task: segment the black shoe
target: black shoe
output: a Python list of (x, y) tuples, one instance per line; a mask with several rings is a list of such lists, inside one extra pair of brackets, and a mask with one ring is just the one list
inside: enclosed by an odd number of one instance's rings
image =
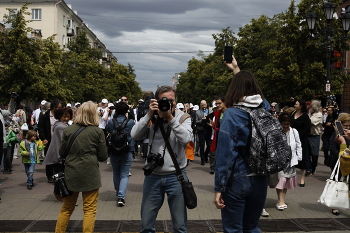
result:
[(30, 190), (32, 190), (32, 186), (31, 185), (27, 185), (27, 189)]
[(201, 165), (204, 166), (205, 165), (205, 161), (201, 161)]
[(215, 170), (214, 169), (210, 169), (210, 174), (214, 174), (215, 172)]
[(122, 198), (118, 198), (117, 206), (120, 207), (126, 206), (125, 205), (125, 200)]
[(34, 187), (35, 187), (35, 185), (33, 181), (31, 186)]
[(332, 214), (337, 216), (341, 215), (340, 214), (338, 210), (335, 211), (335, 209), (332, 209)]
[(305, 183), (303, 184), (299, 184), (299, 187), (305, 187)]
[(306, 171), (305, 176), (307, 177), (311, 175), (313, 173), (309, 171)]
[(48, 179), (48, 183), (53, 183), (53, 179)]

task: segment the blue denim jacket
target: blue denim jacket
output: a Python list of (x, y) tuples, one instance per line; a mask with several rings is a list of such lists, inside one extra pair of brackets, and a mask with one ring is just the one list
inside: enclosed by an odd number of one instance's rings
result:
[[(127, 135), (129, 146), (129, 152), (134, 152), (135, 149), (134, 144), (134, 140), (130, 135), (132, 129), (135, 124), (134, 120), (130, 119), (126, 125), (125, 131)], [(113, 132), (114, 128), (114, 124), (112, 119), (111, 118), (108, 122), (106, 129), (107, 129), (107, 132), (111, 134)], [(116, 119), (118, 123), (118, 124), (122, 124), (126, 117), (123, 115), (118, 115)]]
[(249, 154), (249, 145), (252, 132), (251, 129), (251, 123), (249, 113), (240, 109), (230, 107), (226, 110), (222, 120), (218, 137), (216, 156), (215, 184), (214, 189), (215, 192), (224, 192), (232, 173), (233, 179), (237, 179), (252, 173), (252, 171), (243, 158)]

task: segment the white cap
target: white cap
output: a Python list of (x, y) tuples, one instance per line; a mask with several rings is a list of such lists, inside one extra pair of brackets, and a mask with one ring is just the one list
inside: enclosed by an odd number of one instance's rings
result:
[(193, 110), (197, 111), (198, 109), (199, 111), (199, 106), (198, 105), (194, 105)]
[(182, 108), (183, 110), (184, 106), (182, 103), (177, 103), (177, 109), (181, 109)]
[(212, 104), (212, 108), (216, 108), (217, 106), (216, 105), (216, 101), (213, 101)]
[(143, 99), (139, 99), (138, 102), (144, 102), (144, 100)]
[(69, 103), (65, 106), (67, 107), (71, 107), (71, 104)]
[(191, 102), (190, 104), (190, 108), (193, 108), (194, 106)]
[(106, 99), (102, 99), (101, 103), (108, 103), (108, 100)]
[(46, 100), (42, 100), (41, 103), (41, 105), (45, 105), (47, 101)]
[(109, 103), (108, 106), (109, 107), (113, 106), (114, 108), (114, 104), (113, 103)]
[(81, 103), (77, 102), (77, 104), (76, 102), (74, 106), (76, 107), (77, 105), (81, 105)]

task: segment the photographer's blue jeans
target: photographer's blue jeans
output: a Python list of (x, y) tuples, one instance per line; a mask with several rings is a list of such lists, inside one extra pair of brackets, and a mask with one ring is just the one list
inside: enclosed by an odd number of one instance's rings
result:
[(224, 201), (225, 207), (221, 211), (222, 217), (222, 221), (224, 232), (234, 233), (238, 232), (251, 233), (259, 233), (261, 232), (258, 225), (258, 222), (264, 206), (267, 194), (268, 176), (246, 176), (232, 181), (232, 185), (226, 187), (226, 191), (222, 193), (222, 197)]
[(125, 198), (128, 184), (129, 176), (130, 169), (133, 158), (132, 152), (128, 152), (123, 155), (118, 155), (110, 154), (110, 160), (113, 170), (113, 177), (114, 187), (116, 192), (116, 196), (119, 198)]
[(25, 184), (29, 185), (33, 185), (33, 176), (35, 167), (35, 163), (24, 163), (25, 172), (27, 176), (27, 183)]
[[(173, 228), (173, 232), (187, 232), (187, 212), (184, 200), (182, 191), (182, 187), (177, 177), (176, 173), (168, 175), (158, 175), (152, 174), (145, 177), (143, 187), (143, 197), (142, 199), (141, 210), (142, 228), (141, 233), (156, 232), (155, 227), (155, 222), (158, 212), (162, 205), (164, 201), (165, 194), (167, 194), (167, 198), (172, 220)], [(185, 169), (182, 170), (185, 180), (187, 180), (187, 177)]]

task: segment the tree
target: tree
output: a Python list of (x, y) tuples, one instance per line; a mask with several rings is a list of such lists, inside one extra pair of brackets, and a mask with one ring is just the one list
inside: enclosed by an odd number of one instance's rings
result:
[[(287, 11), (270, 18), (263, 16), (257, 19), (253, 19), (250, 23), (239, 29), (238, 35), (240, 38), (237, 42), (235, 49), (235, 53), (241, 69), (247, 69), (252, 71), (259, 81), (264, 93), (269, 101), (286, 101), (291, 96), (299, 98), (311, 99), (318, 95), (325, 95), (325, 89), (326, 75), (325, 64), (326, 59), (325, 52), (324, 41), (322, 37), (313, 38), (308, 30), (304, 18), (309, 9), (314, 8), (319, 16), (323, 15), (322, 11), (323, 1), (318, 1), (304, 0), (296, 7), (293, 0)], [(347, 78), (340, 70), (332, 69), (332, 93), (340, 93), (343, 87), (343, 83)], [(333, 37), (333, 47), (339, 51), (347, 51), (349, 47), (338, 34)], [(342, 31), (338, 21), (334, 26), (340, 31)], [(318, 22), (324, 25), (325, 20), (321, 18)], [(333, 57), (332, 63), (336, 61)]]
[(226, 67), (223, 63), (222, 57), (225, 44), (226, 45), (233, 45), (235, 42), (234, 33), (228, 28), (223, 29), (221, 33), (215, 34), (212, 35), (215, 42), (215, 53), (204, 57), (201, 53), (198, 54), (202, 57), (201, 61), (193, 57), (188, 63), (187, 73), (180, 73), (180, 79), (177, 87), (178, 99), (179, 102), (186, 102), (199, 103), (202, 99), (210, 102), (216, 97), (225, 95), (229, 83), (233, 75)]
[(12, 29), (8, 31), (6, 30), (0, 34), (0, 64), (4, 67), (0, 72), (0, 84), (1, 82), (0, 91), (3, 93), (8, 93), (14, 91), (18, 93), (23, 99), (31, 95), (27, 87), (31, 86), (33, 77), (36, 77), (38, 73), (38, 52), (40, 48), (38, 41), (28, 38), (27, 34), (32, 30), (25, 25), (30, 21), (26, 21), (24, 17), (29, 14), (26, 10), (29, 3), (25, 3), (17, 13), (12, 9), (8, 9), (12, 14), (11, 16), (4, 14), (4, 20), (6, 24), (11, 24)]

